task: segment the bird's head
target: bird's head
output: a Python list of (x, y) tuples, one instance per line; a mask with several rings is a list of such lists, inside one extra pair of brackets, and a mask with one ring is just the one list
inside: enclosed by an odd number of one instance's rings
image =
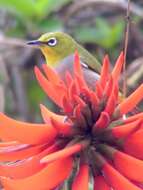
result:
[(71, 54), (73, 54), (75, 51), (77, 46), (75, 45), (77, 44), (72, 37), (67, 34), (66, 34), (62, 32), (56, 32), (52, 33), (48, 33), (44, 34), (39, 38), (36, 40), (28, 42), (28, 45), (32, 45), (37, 47), (40, 48), (45, 57), (48, 64), (54, 66), (56, 66), (58, 63), (59, 62)]

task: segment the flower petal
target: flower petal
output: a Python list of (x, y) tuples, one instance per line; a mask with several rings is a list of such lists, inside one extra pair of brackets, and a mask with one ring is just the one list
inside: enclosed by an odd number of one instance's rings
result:
[(108, 55), (106, 55), (103, 61), (103, 65), (101, 71), (101, 76), (99, 80), (102, 87), (103, 88), (105, 88), (106, 82), (108, 81), (109, 75), (109, 69), (110, 63)]
[(47, 145), (40, 145), (34, 146), (26, 145), (22, 144), (24, 145), (19, 145), (11, 147), (12, 146), (5, 148), (1, 148), (0, 151), (0, 161), (15, 161), (27, 158), (32, 156), (44, 150)]
[(118, 79), (120, 75), (124, 62), (124, 54), (122, 51), (118, 58), (112, 71), (112, 76), (114, 81), (118, 81)]
[(127, 98), (120, 104), (119, 105), (116, 109), (116, 112), (118, 112), (119, 110), (120, 114), (121, 115), (128, 113), (129, 111), (133, 111), (132, 110), (139, 102), (143, 100), (143, 84), (141, 85)]
[(43, 64), (42, 67), (45, 74), (49, 81), (50, 81), (54, 84), (59, 84), (64, 82), (60, 79), (60, 78), (58, 74), (57, 74), (55, 70), (52, 69), (49, 65), (45, 64)]
[(106, 163), (103, 168), (102, 170), (104, 174), (105, 177), (113, 189), (118, 190), (140, 190), (142, 189), (138, 187), (132, 183), (126, 178), (120, 174), (117, 170), (113, 168), (110, 164)]
[(43, 169), (39, 172), (32, 176), (22, 179), (16, 179), (18, 180), (10, 179), (5, 177), (1, 177), (1, 181), (3, 186), (7, 189), (7, 188), (17, 190), (24, 190), (29, 189), (40, 190), (45, 189), (49, 190), (55, 187), (65, 180), (70, 174), (72, 167), (72, 163), (73, 161), (71, 157), (69, 157), (65, 159), (58, 160), (48, 165)]
[(72, 186), (72, 190), (80, 190), (78, 189), (83, 190), (88, 190), (89, 188), (88, 189), (89, 174), (89, 166), (86, 164), (82, 164), (79, 169), (78, 173), (73, 182)]
[(45, 150), (38, 154), (28, 159), (19, 161), (14, 163), (8, 164), (1, 164), (0, 167), (0, 176), (10, 177), (14, 179), (18, 179), (23, 178), (30, 176), (39, 171), (44, 167), (45, 167), (45, 164), (41, 164), (40, 161), (46, 155), (58, 150), (58, 148), (57, 144), (53, 144)]
[(117, 170), (125, 176), (130, 179), (138, 182), (142, 182), (143, 180), (143, 161), (135, 158), (131, 156), (129, 156), (129, 155), (119, 151), (116, 151), (115, 155), (114, 153), (114, 157), (113, 161), (115, 166)]
[(42, 117), (45, 122), (46, 123), (51, 124), (51, 120), (52, 118), (58, 121), (59, 121), (63, 122), (61, 121), (65, 122), (64, 121), (66, 117), (67, 116), (59, 115), (51, 111), (44, 106), (45, 105), (40, 104), (40, 106)]
[(131, 155), (137, 157), (135, 158), (143, 159), (143, 129), (140, 130), (130, 135), (125, 141), (123, 146), (126, 153), (130, 154)]
[(112, 129), (112, 135), (116, 138), (122, 138), (126, 137), (131, 133), (135, 131), (136, 129), (140, 127), (139, 123), (140, 125), (140, 120), (136, 120), (136, 121), (128, 123), (123, 125), (117, 126)]
[(2, 113), (0, 113), (0, 138), (5, 141), (19, 141), (20, 143), (29, 144), (36, 144), (48, 142), (54, 139), (57, 133), (55, 129), (51, 125), (45, 124), (35, 124), (23, 122), (18, 121), (10, 118)]
[(55, 161), (55, 160), (65, 158), (74, 154), (80, 151), (83, 147), (83, 145), (81, 144), (77, 144), (73, 145), (69, 147), (67, 147), (63, 149), (49, 155), (48, 155), (41, 160), (41, 163), (49, 163)]
[(53, 84), (49, 82), (46, 78), (41, 72), (38, 67), (34, 67), (36, 68), (34, 69), (36, 77), (41, 87), (44, 91), (57, 105), (61, 107), (62, 106), (61, 101), (61, 96), (58, 95), (56, 90), (55, 89)]
[(94, 179), (94, 190), (110, 190), (111, 188), (106, 182), (103, 176), (96, 176)]

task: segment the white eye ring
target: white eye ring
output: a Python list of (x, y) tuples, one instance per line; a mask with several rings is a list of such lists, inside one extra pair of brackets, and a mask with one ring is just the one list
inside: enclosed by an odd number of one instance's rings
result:
[(47, 43), (48, 45), (52, 47), (56, 45), (57, 43), (57, 39), (53, 37), (54, 38), (50, 38)]

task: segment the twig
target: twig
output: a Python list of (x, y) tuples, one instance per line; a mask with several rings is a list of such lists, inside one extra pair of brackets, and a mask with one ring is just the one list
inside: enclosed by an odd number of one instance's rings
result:
[(126, 62), (127, 52), (128, 44), (129, 36), (130, 22), (130, 0), (128, 0), (128, 3), (126, 15), (126, 24), (125, 35), (124, 50), (124, 59), (123, 72), (123, 76), (124, 80), (123, 81), (123, 94), (125, 98), (126, 96), (127, 91), (126, 86), (127, 82), (126, 81)]

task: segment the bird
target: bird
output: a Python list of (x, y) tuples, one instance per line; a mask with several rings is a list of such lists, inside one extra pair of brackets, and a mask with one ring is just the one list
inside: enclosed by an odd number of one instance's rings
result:
[(45, 58), (47, 64), (54, 68), (59, 74), (62, 78), (65, 74), (66, 71), (68, 71), (73, 74), (74, 52), (77, 51), (79, 55), (81, 64), (83, 71), (84, 76), (87, 83), (91, 88), (95, 88), (95, 83), (100, 77), (101, 65), (97, 59), (81, 45), (68, 34), (63, 32), (54, 32), (46, 33), (40, 36), (38, 39), (27, 42), (28, 45), (31, 45), (36, 47), (40, 49)]

